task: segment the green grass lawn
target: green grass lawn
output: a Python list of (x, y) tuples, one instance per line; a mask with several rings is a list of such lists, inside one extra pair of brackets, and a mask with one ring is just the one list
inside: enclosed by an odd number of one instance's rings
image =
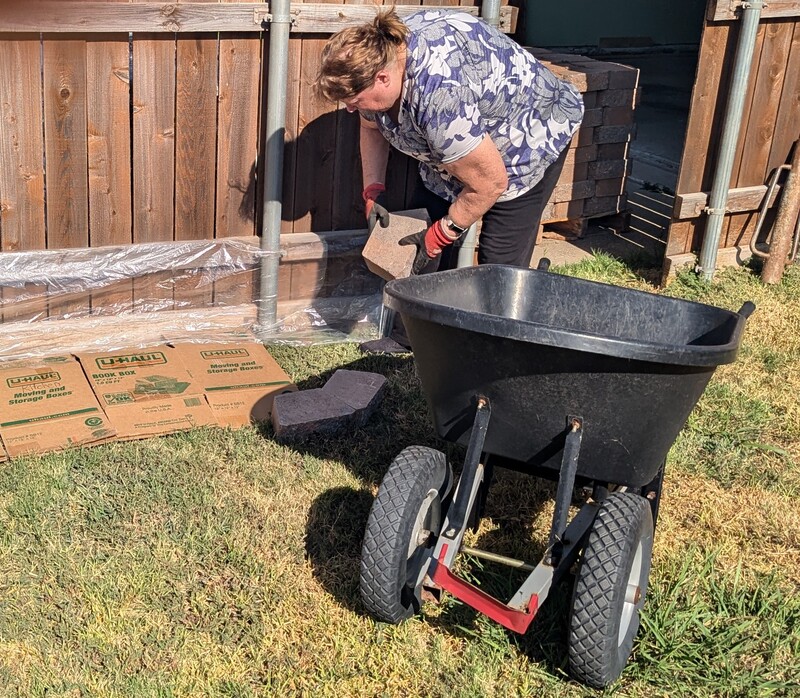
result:
[[(358, 567), (362, 534), (374, 493), (390, 461), (405, 445), (422, 444), (445, 449), (457, 461), (461, 451), (436, 440), (409, 357), (364, 357), (353, 344), (308, 348), (272, 347), (273, 355), (303, 388), (318, 387), (339, 367), (381, 372), (390, 380), (386, 398), (367, 426), (351, 434), (294, 447), (274, 443), (270, 426), (235, 431), (211, 428), (161, 438), (19, 459), (0, 466), (0, 696), (504, 696), (595, 696), (567, 677), (565, 641), (569, 583), (555, 589), (526, 636), (516, 636), (450, 598), (401, 626), (378, 624), (363, 614), (358, 595)], [(628, 667), (609, 696), (799, 696), (800, 655), (800, 268), (794, 267), (779, 287), (765, 288), (748, 268), (721, 272), (710, 286), (687, 274), (664, 292), (737, 310), (745, 299), (757, 302), (737, 363), (719, 369), (670, 454), (643, 627)], [(502, 472), (491, 490), (486, 519), (474, 538), (496, 551), (536, 560), (546, 544), (553, 486)], [(602, 255), (563, 272), (653, 291), (642, 275)], [(468, 561), (463, 572), (499, 594), (519, 584), (518, 574)]]

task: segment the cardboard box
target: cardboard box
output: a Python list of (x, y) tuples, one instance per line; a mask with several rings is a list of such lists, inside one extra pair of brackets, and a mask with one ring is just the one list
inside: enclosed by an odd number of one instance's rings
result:
[(107, 353), (80, 354), (78, 358), (97, 398), (105, 410), (120, 439), (129, 439), (160, 435), (204, 425), (216, 424), (215, 418), (198, 382), (193, 380), (174, 348), (165, 344), (147, 349), (133, 349)]
[(240, 344), (181, 344), (176, 347), (192, 378), (200, 384), (219, 424), (230, 426), (242, 426), (270, 419), (273, 398), (279, 394), (297, 390), (296, 386), (268, 352), (264, 346), (258, 343), (245, 342)]
[[(0, 368), (0, 434), (8, 456), (13, 457), (24, 453), (53, 451), (69, 447), (101, 442), (112, 438), (116, 432), (97, 400), (80, 367), (74, 357), (51, 357), (36, 363), (14, 363)], [(0, 461), (4, 454), (0, 448)]]

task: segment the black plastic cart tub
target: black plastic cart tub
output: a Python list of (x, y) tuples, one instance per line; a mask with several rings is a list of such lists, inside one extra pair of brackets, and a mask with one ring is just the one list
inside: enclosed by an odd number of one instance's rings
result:
[(486, 265), (395, 280), (385, 286), (385, 305), (400, 313), (413, 348), (418, 372), (440, 437), (467, 445), (472, 429), (476, 395), (486, 396), (494, 407), (483, 450), (511, 461), (514, 468), (524, 472), (543, 468), (559, 471), (570, 416), (580, 416), (584, 427), (584, 441), (577, 473), (579, 477), (640, 488), (653, 479), (716, 367), (735, 359), (750, 304), (737, 313), (701, 304), (541, 271), (494, 265)]

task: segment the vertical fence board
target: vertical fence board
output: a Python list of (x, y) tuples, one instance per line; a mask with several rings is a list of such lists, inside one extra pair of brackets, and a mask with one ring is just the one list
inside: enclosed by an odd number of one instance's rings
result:
[[(747, 144), (747, 137), (752, 115), (754, 123), (759, 118), (757, 113), (759, 106), (754, 101), (757, 85), (757, 79), (761, 62), (761, 55), (764, 49), (768, 26), (762, 23), (759, 27), (754, 48), (750, 75), (746, 91), (742, 114), (742, 121), (735, 152), (734, 161), (731, 172), (730, 186), (735, 188), (744, 160), (744, 151)], [(739, 27), (735, 26), (735, 37), (738, 38)], [(725, 93), (725, 89), (719, 91)]]
[[(267, 78), (261, 64), (262, 52), (261, 36), (250, 34), (227, 34), (220, 38), (219, 59), (219, 86), (216, 229), (216, 237), (239, 236), (250, 236), (256, 233), (258, 194), (258, 185), (256, 173), (259, 138), (260, 77)], [(214, 284), (214, 303), (218, 305), (234, 305), (250, 302), (257, 293), (255, 274), (241, 274), (221, 279)]]
[(89, 216), (90, 245), (95, 246), (124, 244), (132, 242), (131, 170), (131, 144), (129, 42), (127, 35), (98, 36), (87, 41), (87, 105)]
[(781, 94), (781, 99), (775, 124), (775, 130), (767, 169), (768, 173), (777, 167), (786, 163), (792, 143), (800, 136), (800, 21), (793, 24), (792, 37)]
[[(258, 164), (260, 77), (261, 73), (261, 39), (248, 36), (220, 39), (219, 125), (217, 165), (217, 236), (254, 235), (256, 231), (258, 197), (256, 175)], [(237, 305), (250, 302), (258, 292), (256, 274), (238, 274), (221, 279), (214, 284), (214, 304), (219, 305)]]
[(40, 43), (38, 35), (0, 35), (0, 160), (0, 247), (5, 251), (44, 249), (46, 244), (42, 123)]
[(255, 177), (259, 127), (259, 81), (261, 65), (261, 37), (253, 34), (226, 34), (220, 39), (219, 60), (219, 98), (217, 176), (217, 205), (216, 220), (218, 237), (253, 235), (255, 231), (257, 191)]
[[(781, 137), (781, 124), (778, 119), (782, 106), (786, 106), (784, 89), (789, 88), (789, 98), (798, 99), (797, 88), (798, 60), (792, 71), (790, 62), (797, 26), (795, 22), (775, 20), (768, 25), (766, 41), (758, 74), (755, 101), (759, 106), (756, 116), (756, 129), (750, 129), (750, 136), (745, 146), (744, 159), (752, 162), (751, 180), (747, 178), (747, 173), (740, 173), (738, 186), (749, 186), (748, 182), (755, 184), (764, 182), (769, 170), (770, 153), (774, 142)], [(789, 154), (787, 146), (784, 153)], [(797, 60), (800, 56), (795, 54)]]
[[(175, 117), (175, 39), (170, 36), (150, 34), (136, 34), (133, 39), (133, 202), (134, 242), (171, 241), (174, 234), (174, 141)], [(137, 275), (134, 281), (134, 306), (142, 310), (171, 308), (173, 304), (172, 273), (167, 271)]]
[[(332, 229), (336, 144), (336, 107), (314, 93), (314, 83), (321, 64), (321, 54), (328, 39), (312, 35), (304, 39), (302, 48), (298, 118), (297, 163), (295, 202), (296, 210), (295, 231), (319, 231)], [(332, 4), (340, 4), (341, 0), (326, 0)]]
[(175, 151), (175, 240), (214, 239), (216, 187), (217, 77), (217, 40), (215, 36), (202, 34), (189, 37), (179, 37), (177, 41)]
[[(86, 47), (87, 79), (88, 183), (89, 219), (89, 239), (91, 247), (132, 243), (132, 198), (130, 46), (129, 38), (127, 34), (89, 36)], [(127, 279), (100, 293), (91, 294), (92, 313), (109, 314), (130, 310), (133, 300), (133, 283)]]
[[(175, 186), (175, 240), (211, 239), (215, 237), (216, 210), (217, 100), (219, 35), (212, 33), (178, 36), (176, 49)], [(213, 285), (205, 281), (202, 272), (194, 274), (184, 273), (175, 280), (174, 293), (176, 308), (195, 308), (210, 305), (213, 301)]]
[[(711, 170), (709, 163), (714, 161), (719, 137), (718, 119), (724, 108), (724, 95), (720, 95), (719, 84), (727, 84), (730, 72), (729, 64), (733, 55), (734, 43), (731, 39), (731, 23), (714, 25), (706, 24), (702, 37), (695, 84), (693, 90), (691, 104), (676, 190), (679, 194), (706, 190), (710, 186)], [(696, 220), (687, 224), (673, 223), (669, 230), (666, 249), (666, 255), (681, 254), (692, 250), (692, 242), (696, 234)]]
[(681, 164), (678, 191), (690, 190), (695, 191), (704, 190), (710, 187), (713, 177), (713, 169), (708, 165), (716, 159), (720, 137), (719, 123), (725, 108), (727, 92), (719, 89), (720, 84), (728, 84), (731, 76), (731, 64), (735, 51), (735, 26), (707, 26), (704, 37), (693, 94), (692, 106), (687, 127), (687, 137), (684, 147), (684, 160)]
[(336, 130), (332, 212), (331, 226), (332, 230), (360, 228), (364, 226), (363, 205), (361, 197), (362, 185), (359, 145), (360, 120), (357, 113), (350, 114), (339, 103), (336, 113)]
[(173, 239), (174, 214), (173, 205), (174, 171), (175, 79), (175, 39), (168, 36), (146, 34), (133, 36), (133, 164), (134, 242), (168, 241)]
[(295, 209), (296, 204), (297, 144), (299, 132), (298, 118), (299, 114), (300, 80), (300, 74), (303, 39), (294, 37), (289, 39), (288, 66), (286, 104), (285, 147), (283, 173), (283, 184), (282, 188), (283, 200), (281, 233), (290, 233), (294, 231)]
[[(215, 34), (203, 34), (178, 38), (176, 68), (175, 229), (175, 240), (213, 239), (215, 235), (218, 55), (218, 40)], [(204, 281), (202, 274), (184, 274), (174, 282), (176, 308), (194, 308), (209, 305), (213, 302), (213, 285)]]
[(88, 188), (86, 110), (86, 64), (85, 41), (45, 37), (43, 47), (44, 113), (45, 148), (47, 167), (47, 248), (84, 247), (88, 245)]
[[(294, 232), (295, 218), (295, 208), (297, 201), (298, 141), (299, 131), (300, 82), (303, 39), (298, 37), (289, 39), (288, 67), (286, 105), (285, 147), (283, 173), (283, 203), (281, 227), (282, 234)], [(303, 282), (296, 278), (295, 271), (299, 264), (287, 262), (279, 264), (278, 277), (278, 298), (295, 299), (294, 289)]]
[[(0, 147), (0, 250), (13, 251), (44, 249), (46, 245), (46, 223), (45, 218), (42, 113), (40, 40), (38, 35), (0, 35)], [(0, 311), (4, 322), (40, 319), (47, 314), (46, 287), (27, 286), (23, 288), (1, 287), (2, 300)], [(23, 302), (19, 299), (32, 294), (37, 300)]]
[[(742, 113), (742, 121), (735, 150), (735, 154), (729, 186), (736, 187), (744, 162), (744, 151), (748, 141), (748, 135), (751, 124), (751, 111), (758, 109), (758, 105), (754, 105), (754, 101), (762, 53), (764, 49), (767, 32), (767, 24), (761, 23), (758, 28), (753, 54), (750, 76), (747, 87)], [(725, 247), (729, 237), (733, 236), (731, 229), (732, 223), (738, 218), (745, 218), (750, 214), (734, 214), (725, 216), (722, 223), (720, 234), (719, 247)], [(754, 115), (753, 126), (757, 122), (758, 114)], [(737, 23), (735, 31), (740, 31), (740, 24)]]
[[(336, 107), (314, 94), (314, 83), (320, 67), (322, 50), (329, 37), (321, 38), (312, 35), (303, 38), (301, 47), (298, 85), (297, 132), (293, 148), (295, 161), (294, 222), (294, 232), (330, 230), (333, 226), (333, 206), (336, 159), (337, 122)], [(323, 261), (318, 261), (310, 264), (296, 263), (291, 265), (290, 298), (306, 297), (318, 287), (320, 275), (324, 276)], [(323, 0), (332, 4), (340, 4), (343, 0)]]
[(218, 237), (253, 235), (255, 228), (255, 164), (257, 148), (258, 118), (257, 103), (259, 58), (251, 52), (252, 40), (241, 38), (220, 40), (220, 62), (217, 205), (216, 221)]
[[(93, 34), (87, 37), (87, 119), (88, 141), (89, 233), (91, 246), (128, 244), (133, 241), (132, 175), (131, 46), (129, 34)], [(129, 279), (92, 296), (92, 312), (108, 314), (130, 309), (133, 299), (133, 284)], [(108, 0), (108, 2), (126, 3), (130, 0)]]
[[(43, 47), (44, 126), (47, 175), (46, 199), (47, 203), (47, 248), (88, 247), (88, 176), (86, 110), (86, 40), (49, 35), (44, 37)], [(48, 297), (49, 315), (56, 317), (90, 312), (90, 293), (63, 295), (57, 290)]]

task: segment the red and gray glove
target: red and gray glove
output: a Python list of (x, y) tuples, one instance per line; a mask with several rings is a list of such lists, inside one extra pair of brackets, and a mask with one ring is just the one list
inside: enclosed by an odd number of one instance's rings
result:
[(455, 242), (460, 236), (451, 233), (441, 219), (433, 223), (427, 230), (404, 237), (397, 242), (401, 245), (409, 245), (413, 244), (417, 246), (417, 253), (412, 266), (412, 274), (416, 275), (434, 272), (438, 270), (443, 248)]
[(387, 209), (386, 193), (386, 189), (384, 184), (376, 182), (368, 186), (363, 190), (362, 195), (365, 205), (365, 213), (367, 220), (369, 233), (371, 233), (379, 220), (382, 228), (386, 228), (389, 225), (390, 215)]

